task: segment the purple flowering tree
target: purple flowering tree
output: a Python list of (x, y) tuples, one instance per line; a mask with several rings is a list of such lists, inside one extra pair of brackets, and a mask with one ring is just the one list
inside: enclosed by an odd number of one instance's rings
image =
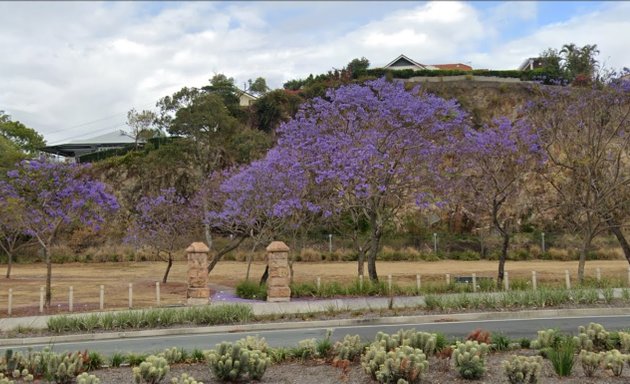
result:
[(498, 268), (497, 283), (500, 287), (504, 277), (504, 268), (509, 245), (510, 237), (516, 226), (517, 221), (529, 207), (526, 187), (535, 175), (535, 171), (543, 165), (545, 158), (544, 151), (540, 145), (538, 136), (533, 128), (522, 120), (514, 121), (502, 116), (479, 130), (468, 129), (465, 135), (460, 160), (461, 170), (455, 180), (453, 194), (462, 196), (468, 210), (474, 215), (478, 222), (488, 222), (502, 236), (502, 245)]
[(529, 103), (527, 116), (538, 131), (548, 160), (546, 170), (543, 174), (549, 190), (548, 199), (557, 220), (564, 223), (582, 236), (582, 244), (578, 267), (578, 279), (583, 282), (585, 262), (593, 239), (602, 232), (611, 231), (617, 238), (626, 258), (630, 264), (630, 246), (622, 231), (630, 217), (630, 82), (620, 82), (597, 89), (541, 89), (539, 98)]
[(136, 212), (130, 227), (130, 234), (126, 240), (133, 243), (148, 246), (156, 250), (158, 258), (162, 258), (168, 263), (161, 282), (166, 283), (173, 263), (173, 253), (177, 247), (182, 247), (189, 236), (192, 227), (199, 222), (198, 211), (188, 200), (177, 194), (174, 188), (161, 189), (156, 196), (144, 196), (140, 199), (135, 208)]
[[(455, 101), (420, 92), (419, 87), (407, 92), (401, 83), (380, 79), (360, 85), (349, 85), (329, 90), (324, 98), (317, 98), (302, 106), (294, 119), (279, 127), (278, 151), (294, 151), (295, 157), (322, 191), (319, 195), (328, 199), (319, 203), (322, 211), (334, 214), (352, 210), (352, 220), (367, 222), (370, 228), (367, 248), (368, 273), (371, 280), (378, 280), (376, 260), (385, 226), (391, 223), (399, 212), (416, 204), (422, 205), (434, 201), (431, 186), (461, 138), (466, 116)], [(363, 265), (365, 253), (359, 252), (358, 273), (363, 276)]]
[[(294, 151), (283, 149), (271, 149), (264, 158), (223, 174), (223, 178), (212, 199), (212, 208), (206, 213), (206, 219), (214, 230), (243, 238), (250, 237), (253, 241), (252, 254), (256, 247), (270, 241), (280, 233), (292, 233), (294, 239), (298, 232), (306, 230), (313, 216), (320, 214), (320, 208), (315, 202), (316, 194), (311, 185), (308, 175), (294, 156)], [(209, 272), (219, 260), (219, 252), (209, 265)], [(251, 258), (250, 254), (246, 276), (249, 277)]]
[(43, 248), (47, 267), (46, 286), (46, 305), (50, 307), (51, 294), (52, 265), (50, 255), (50, 247), (55, 242), (57, 234), (62, 226), (78, 223), (97, 228), (105, 219), (104, 215), (118, 208), (117, 200), (113, 195), (107, 192), (105, 184), (91, 178), (86, 171), (89, 166), (70, 163), (50, 162), (43, 158), (33, 160), (25, 160), (18, 164), (17, 168), (7, 173), (7, 179), (0, 182), (0, 202), (11, 201), (22, 209), (22, 214), (15, 218), (26, 235), (32, 236)]

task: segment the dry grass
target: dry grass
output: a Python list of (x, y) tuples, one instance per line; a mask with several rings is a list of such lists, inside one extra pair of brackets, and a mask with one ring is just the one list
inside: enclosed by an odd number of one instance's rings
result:
[[(58, 264), (53, 266), (53, 307), (50, 312), (66, 311), (69, 287), (74, 286), (74, 310), (94, 309), (98, 306), (99, 288), (101, 284), (105, 286), (105, 305), (107, 309), (128, 307), (128, 284), (133, 283), (134, 307), (155, 307), (155, 283), (161, 280), (166, 264), (159, 262), (125, 262), (121, 263), (80, 263)], [(444, 275), (448, 272), (451, 276), (468, 275), (474, 272), (479, 276), (496, 276), (497, 261), (462, 261), (446, 260), (435, 262), (378, 262), (377, 267), (381, 279), (391, 274), (395, 283), (402, 285), (415, 283), (415, 274), (421, 274), (423, 281), (444, 281)], [(14, 314), (35, 313), (39, 300), (39, 287), (45, 283), (45, 264), (15, 264), (11, 280), (0, 276), (0, 313), (6, 314), (8, 289), (13, 288)], [(314, 281), (318, 275), (324, 281), (348, 281), (355, 278), (357, 271), (357, 262), (295, 262), (294, 266), (295, 282)], [(536, 271), (540, 282), (556, 281), (560, 283), (564, 282), (564, 271), (569, 270), (574, 280), (578, 262), (544, 261), (507, 262), (506, 269), (512, 278), (530, 279), (532, 270)], [(167, 285), (161, 284), (161, 305), (184, 304), (186, 294), (186, 262), (177, 260), (174, 264)], [(246, 266), (244, 262), (222, 261), (209, 276), (210, 285), (233, 287), (245, 278)], [(602, 276), (627, 281), (628, 263), (624, 260), (598, 260), (587, 262), (586, 277), (594, 277), (597, 266), (601, 268)], [(256, 279), (263, 274), (265, 263), (257, 260), (252, 267), (252, 276)], [(0, 268), (0, 272), (4, 277), (4, 268)]]

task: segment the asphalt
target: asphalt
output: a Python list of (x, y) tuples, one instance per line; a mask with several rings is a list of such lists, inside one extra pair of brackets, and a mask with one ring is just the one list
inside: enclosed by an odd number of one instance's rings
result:
[[(509, 320), (523, 320), (528, 319), (602, 316), (630, 316), (630, 308), (583, 308), (581, 309), (558, 309), (470, 313), (366, 318), (358, 316), (356, 318), (319, 321), (272, 322), (203, 327), (157, 329), (134, 331), (66, 335), (39, 337), (0, 339), (0, 346), (17, 345), (29, 345), (52, 342), (67, 342), (132, 338), (222, 333), (249, 332), (295, 329), (337, 327), (349, 327), (371, 325), (424, 324), (448, 322)], [(380, 297), (368, 297), (320, 300), (295, 300), (290, 302), (272, 303), (251, 300), (235, 299), (232, 292), (217, 291), (209, 305), (221, 305), (237, 302), (250, 306), (255, 315), (291, 314), (323, 312), (374, 310), (392, 308), (406, 308), (424, 306), (424, 296), (386, 298)], [(35, 329), (45, 329), (47, 321), (51, 316), (32, 316), (30, 317), (13, 317), (0, 319), (0, 331), (10, 331), (18, 327), (27, 327)], [(614, 291), (615, 297), (622, 297), (621, 288)], [(73, 316), (84, 316), (91, 313), (78, 313)]]

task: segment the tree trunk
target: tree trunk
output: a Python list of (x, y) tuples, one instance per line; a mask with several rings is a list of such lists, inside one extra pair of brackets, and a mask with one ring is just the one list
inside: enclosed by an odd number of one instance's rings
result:
[(502, 250), (499, 262), (497, 280), (497, 288), (500, 289), (503, 282), (504, 276), (504, 272), (505, 264), (507, 257), (507, 252), (509, 244), (509, 236), (508, 223), (504, 222), (502, 226), (499, 220), (499, 211), (501, 207), (505, 200), (505, 197), (498, 199), (495, 197), (493, 201), (492, 210), (492, 216), (493, 224), (497, 231), (501, 234), (503, 241), (502, 246)]
[(11, 272), (12, 270), (13, 256), (11, 252), (7, 252), (7, 258), (8, 256), (7, 265), (6, 278), (9, 279), (10, 279)]
[(211, 249), (212, 249), (213, 244), (213, 240), (212, 235), (210, 231), (210, 225), (206, 223), (203, 224), (204, 229), (204, 233), (208, 248)]
[(358, 247), (357, 252), (358, 250), (358, 255), (357, 259), (358, 265), (358, 276), (364, 276), (365, 253), (365, 251), (362, 247)]
[(168, 252), (168, 260), (167, 267), (162, 281), (165, 285), (167, 283), (167, 279), (173, 263), (172, 253), (170, 252)]
[(261, 277), (259, 284), (261, 286), (267, 282), (269, 272), (269, 268), (268, 265), (267, 265), (262, 276)]
[(50, 308), (51, 304), (52, 295), (51, 291), (52, 269), (51, 256), (49, 250), (46, 245), (43, 249), (44, 251), (45, 261), (47, 269), (46, 281), (45, 296), (45, 304), (46, 308)]
[(499, 261), (498, 272), (497, 287), (500, 288), (503, 282), (505, 274), (505, 264), (507, 257), (507, 252), (508, 250), (510, 237), (508, 231), (501, 231), (503, 240), (502, 245), (502, 249)]
[(623, 251), (625, 257), (630, 264), (630, 245), (626, 239), (619, 225), (615, 223), (609, 222), (611, 225), (611, 230), (617, 239)]
[(253, 252), (254, 253), (258, 243), (257, 241), (254, 241), (254, 244), (252, 248), (250, 253), (248, 254), (247, 261), (248, 262), (247, 267), (246, 276), (246, 280), (249, 280), (250, 273), (253, 256)]
[(585, 264), (586, 258), (591, 247), (592, 237), (589, 233), (585, 238), (580, 254), (578, 266), (578, 281), (581, 285), (584, 280), (584, 274)]
[(372, 222), (373, 228), (372, 227), (371, 243), (368, 255), (368, 270), (369, 278), (374, 282), (378, 282), (378, 277), (376, 269), (376, 260), (380, 244), (380, 241), (382, 236), (382, 232), (376, 221), (376, 218), (373, 218)]
[(246, 236), (240, 236), (230, 244), (229, 244), (225, 247), (219, 251), (217, 253), (208, 266), (208, 273), (210, 273), (223, 256), (229, 252), (235, 249), (244, 241), (245, 237)]

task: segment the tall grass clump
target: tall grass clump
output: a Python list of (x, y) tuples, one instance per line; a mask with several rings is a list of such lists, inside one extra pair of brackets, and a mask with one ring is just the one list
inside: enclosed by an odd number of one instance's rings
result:
[(559, 342), (554, 346), (547, 349), (546, 353), (547, 357), (551, 362), (555, 372), (561, 377), (565, 377), (571, 375), (575, 360), (575, 353), (576, 347), (572, 336), (564, 336), (560, 336)]
[(63, 315), (50, 317), (47, 322), (47, 329), (54, 333), (59, 333), (81, 331), (108, 330), (137, 329), (151, 327), (167, 327), (180, 324), (213, 325), (243, 323), (249, 321), (254, 317), (251, 307), (241, 304), (194, 307), (181, 309), (171, 308), (152, 309), (139, 311), (126, 311), (101, 314), (77, 315), (73, 316)]

